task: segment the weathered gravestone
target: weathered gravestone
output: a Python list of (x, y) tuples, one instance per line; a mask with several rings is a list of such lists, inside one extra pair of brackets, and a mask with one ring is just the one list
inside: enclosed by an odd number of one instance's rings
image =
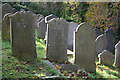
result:
[(38, 30), (37, 28), (38, 32), (38, 38), (43, 39), (45, 38), (47, 28), (47, 24), (46, 24), (44, 19), (39, 22), (38, 23)]
[(115, 63), (114, 61), (115, 66), (120, 68), (120, 40), (115, 46)]
[(40, 14), (37, 15), (38, 19), (37, 21), (39, 22), (44, 19), (44, 16)]
[(68, 49), (72, 50), (73, 52), (73, 38), (74, 34), (73, 36), (75, 29), (76, 31), (76, 29), (78, 25), (78, 24), (74, 22), (70, 22), (69, 24), (68, 37)]
[(10, 40), (10, 17), (11, 13), (7, 13), (3, 18), (2, 23), (2, 40)]
[(106, 50), (113, 51), (114, 49), (114, 42), (113, 41), (114, 37), (112, 29), (107, 29), (106, 31), (105, 29), (105, 34), (107, 38), (107, 41)]
[(104, 50), (103, 52), (98, 55), (99, 61), (100, 64), (104, 64), (107, 65), (112, 66), (114, 61), (113, 62), (114, 58), (114, 55), (110, 52), (108, 50)]
[(82, 23), (79, 25), (78, 26), (75, 32), (75, 39), (74, 37), (75, 41), (75, 45), (74, 43), (75, 46), (74, 51), (75, 49), (74, 53), (75, 51), (75, 64), (79, 65), (80, 68), (86, 70), (86, 71), (95, 72), (96, 71), (95, 58), (95, 34), (91, 26), (86, 23)]
[(105, 34), (101, 34), (101, 35), (97, 37), (95, 41), (96, 45), (96, 49), (97, 55), (102, 52), (106, 49), (107, 42), (107, 38)]
[(58, 17), (52, 14), (51, 14), (45, 17), (45, 23), (46, 23), (50, 20), (54, 18), (58, 18)]
[(67, 60), (67, 44), (68, 34), (68, 30), (69, 22), (68, 24), (65, 20), (57, 18), (55, 19), (53, 19), (48, 22), (47, 35), (47, 56), (46, 54), (47, 58), (51, 61), (58, 62), (63, 62)]
[(95, 32), (95, 38), (96, 38), (103, 33), (99, 30), (101, 29), (96, 28), (92, 30), (96, 31)]
[(34, 28), (35, 24), (34, 25), (35, 21), (38, 21), (35, 19), (35, 15), (32, 13), (28, 11), (27, 12), (25, 11), (20, 11), (22, 12), (18, 12), (12, 15), (11, 16), (11, 22), (12, 38), (12, 55), (20, 59), (31, 60), (35, 59), (37, 57), (35, 43), (35, 36), (34, 32), (35, 26)]
[(10, 13), (14, 13), (14, 9), (7, 3), (5, 3), (4, 5), (3, 3), (2, 10), (2, 18), (3, 18), (5, 14)]

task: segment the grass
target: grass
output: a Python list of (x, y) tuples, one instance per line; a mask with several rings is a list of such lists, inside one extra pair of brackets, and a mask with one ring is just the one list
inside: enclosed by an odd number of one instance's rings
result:
[(43, 41), (44, 40), (41, 40), (37, 39), (36, 42), (37, 46), (36, 44), (37, 47), (36, 47), (38, 54), (38, 58), (34, 61), (29, 62), (21, 61), (16, 58), (12, 56), (11, 55), (11, 44), (7, 41), (3, 41), (2, 44), (3, 42), (2, 46), (3, 44), (2, 49), (2, 77), (5, 78), (37, 78), (46, 77), (46, 75), (47, 73), (47, 76), (60, 75), (62, 74), (59, 73), (55, 71), (57, 70), (53, 69), (46, 64), (46, 63), (40, 58), (45, 57), (45, 45)]
[[(3, 78), (38, 78), (50, 76), (58, 75), (63, 77), (63, 75), (57, 72), (56, 71), (56, 70), (51, 68), (45, 63), (43, 63), (45, 62), (41, 59), (46, 57), (45, 50), (46, 52), (45, 47), (46, 47), (43, 40), (39, 39), (36, 38), (36, 48), (38, 56), (38, 58), (34, 61), (30, 62), (20, 61), (16, 58), (11, 56), (11, 44), (7, 41), (3, 41), (2, 44), (3, 45), (2, 48), (2, 72)], [(96, 73), (91, 73), (90, 77), (91, 75), (94, 78), (106, 78), (110, 79), (112, 78), (116, 79), (120, 79), (120, 70), (117, 68), (113, 66), (100, 65), (97, 60), (96, 63)], [(72, 56), (69, 57), (72, 58)], [(68, 60), (70, 60), (69, 58)]]

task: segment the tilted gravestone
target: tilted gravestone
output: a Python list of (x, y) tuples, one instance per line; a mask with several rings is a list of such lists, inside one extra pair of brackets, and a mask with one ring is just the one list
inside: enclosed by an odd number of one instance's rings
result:
[(10, 13), (14, 13), (14, 9), (7, 3), (6, 3), (2, 5), (2, 18), (3, 18), (5, 14)]
[(105, 34), (107, 38), (107, 41), (106, 50), (113, 51), (114, 49), (114, 42), (113, 41), (114, 37), (112, 29), (107, 29), (106, 31), (105, 29)]
[(51, 14), (45, 17), (45, 23), (46, 23), (50, 20), (54, 18), (58, 18), (58, 17), (52, 14)]
[(103, 64), (111, 66), (113, 65), (114, 55), (110, 52), (108, 50), (104, 50), (103, 52), (98, 55), (100, 65), (101, 64)]
[(94, 72), (96, 71), (95, 56), (95, 34), (91, 26), (86, 23), (82, 23), (79, 25), (78, 26), (74, 34), (75, 34), (75, 39), (74, 37), (75, 41), (75, 45), (74, 43), (75, 46), (74, 48), (75, 56), (75, 64), (79, 65), (80, 68), (85, 70), (87, 71)]
[(56, 18), (57, 19), (53, 19), (48, 22), (47, 35), (47, 54), (46, 55), (49, 60), (55, 62), (63, 62), (67, 60), (67, 45), (68, 33), (68, 29), (69, 23), (62, 19)]
[(46, 24), (44, 19), (39, 22), (38, 23), (38, 30), (37, 28), (38, 32), (38, 38), (43, 39), (45, 38), (47, 28), (47, 24)]
[(10, 40), (10, 17), (11, 13), (7, 13), (3, 18), (2, 23), (2, 40)]
[(101, 34), (101, 35), (97, 37), (95, 41), (96, 45), (96, 49), (97, 55), (102, 52), (106, 49), (107, 42), (107, 38), (105, 34)]
[(115, 66), (120, 68), (120, 40), (115, 46), (115, 63), (114, 61)]
[(72, 50), (73, 52), (73, 38), (74, 34), (73, 36), (75, 29), (76, 31), (76, 29), (78, 25), (78, 24), (74, 22), (70, 22), (69, 24), (68, 37), (68, 49)]
[(96, 31), (95, 32), (95, 38), (96, 38), (103, 33), (99, 30), (101, 29), (96, 28), (92, 30)]
[(32, 13), (28, 11), (27, 12), (25, 11), (20, 11), (22, 12), (18, 12), (12, 15), (11, 16), (11, 22), (12, 38), (12, 55), (20, 59), (31, 60), (35, 59), (37, 57), (35, 43), (35, 36), (34, 32), (35, 26), (34, 28), (35, 24), (34, 25), (35, 21), (38, 21), (35, 19), (35, 15)]

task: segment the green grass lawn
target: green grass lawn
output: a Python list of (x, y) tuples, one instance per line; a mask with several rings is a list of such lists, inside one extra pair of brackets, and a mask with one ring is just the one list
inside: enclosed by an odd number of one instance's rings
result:
[(33, 78), (46, 77), (46, 74), (48, 74), (48, 76), (59, 75), (61, 74), (57, 72), (56, 73), (55, 69), (50, 68), (47, 64), (43, 62), (42, 58), (46, 57), (45, 56), (45, 45), (43, 41), (43, 40), (36, 39), (36, 44), (37, 44), (36, 46), (38, 58), (34, 61), (30, 62), (21, 61), (16, 58), (11, 56), (11, 46), (9, 42), (7, 41), (3, 41), (2, 44), (3, 45), (2, 48), (2, 77), (5, 78)]
[[(57, 72), (56, 73), (55, 69), (50, 68), (48, 65), (43, 62), (42, 58), (45, 58), (46, 56), (45, 52), (46, 47), (43, 40), (39, 39), (36, 38), (36, 47), (38, 58), (34, 61), (30, 62), (20, 61), (16, 58), (11, 56), (11, 46), (9, 42), (7, 41), (3, 41), (2, 44), (3, 45), (2, 48), (2, 72), (3, 78), (34, 78), (50, 76), (58, 75), (63, 77), (64, 76)], [(109, 67), (111, 66), (100, 65), (97, 60), (96, 63), (96, 73), (91, 73), (90, 77), (91, 75), (94, 78), (109, 78), (109, 79), (113, 78), (120, 79), (120, 73), (118, 68), (116, 68), (113, 66)], [(45, 75), (48, 74), (50, 75)]]

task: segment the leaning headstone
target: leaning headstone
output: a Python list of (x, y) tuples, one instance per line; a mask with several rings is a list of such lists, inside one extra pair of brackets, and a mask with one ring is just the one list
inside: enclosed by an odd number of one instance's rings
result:
[(104, 50), (103, 52), (98, 55), (100, 65), (101, 64), (103, 64), (111, 66), (113, 65), (114, 57), (114, 55), (110, 52), (108, 50)]
[(11, 22), (12, 38), (12, 55), (20, 59), (27, 60), (32, 60), (36, 58), (37, 57), (35, 43), (35, 33), (34, 35), (35, 26), (34, 28), (35, 24), (34, 25), (35, 21), (38, 21), (35, 19), (35, 15), (32, 13), (28, 11), (26, 12), (27, 11), (22, 11), (20, 12), (16, 12), (15, 14), (11, 15)]
[(11, 13), (7, 13), (3, 18), (2, 23), (2, 40), (9, 40), (10, 42), (10, 17)]
[(67, 60), (67, 46), (68, 32), (68, 26), (69, 26), (68, 22), (67, 22), (63, 19), (56, 18), (55, 20), (55, 18), (53, 19), (48, 22), (47, 35), (47, 55), (46, 55), (49, 60), (55, 62), (63, 62)]
[(105, 29), (105, 34), (107, 38), (107, 41), (106, 50), (113, 51), (114, 49), (114, 41), (113, 43), (114, 35), (112, 29), (107, 29), (106, 31)]
[(46, 24), (44, 19), (39, 22), (38, 23), (38, 30), (37, 28), (38, 32), (38, 38), (43, 39), (45, 38), (47, 28), (47, 24)]
[(3, 18), (5, 14), (10, 13), (14, 13), (14, 9), (7, 3), (6, 3), (2, 5), (2, 18)]
[(79, 65), (80, 68), (90, 72), (94, 72), (96, 71), (95, 56), (95, 34), (91, 26), (86, 23), (82, 23), (79, 25), (78, 26), (74, 34), (75, 34), (75, 39), (74, 37), (75, 41), (75, 45), (74, 43), (75, 46), (74, 48), (75, 52), (74, 50), (75, 54), (75, 64)]
[(73, 38), (74, 34), (73, 36), (75, 29), (76, 31), (76, 29), (78, 25), (78, 24), (74, 22), (70, 22), (69, 24), (68, 37), (68, 49), (72, 50), (73, 52)]
[(54, 18), (58, 18), (58, 17), (52, 14), (51, 14), (45, 17), (45, 23), (46, 23), (50, 20)]
[(120, 40), (115, 46), (115, 63), (114, 61), (115, 66), (120, 68)]
[(95, 38), (96, 38), (103, 33), (99, 30), (101, 29), (96, 28), (92, 30), (96, 31), (95, 32)]
[(105, 34), (101, 34), (101, 35), (97, 37), (95, 41), (96, 45), (96, 49), (97, 55), (102, 52), (106, 49), (107, 42), (107, 38)]

